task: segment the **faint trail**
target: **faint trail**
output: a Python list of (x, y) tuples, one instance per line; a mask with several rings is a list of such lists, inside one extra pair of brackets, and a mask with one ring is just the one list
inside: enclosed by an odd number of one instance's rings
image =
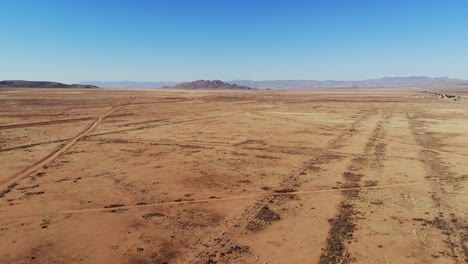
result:
[(123, 98), (117, 105), (113, 106), (109, 110), (99, 117), (86, 129), (79, 134), (75, 137), (55, 151), (49, 154), (37, 162), (26, 168), (10, 176), (5, 179), (0, 180), (0, 186), (9, 186), (37, 171), (53, 161), (69, 149), (79, 141), (79, 140), (87, 135), (95, 129), (102, 121), (106, 117), (123, 105), (123, 102), (128, 98)]
[(170, 100), (155, 101), (149, 102), (141, 102), (125, 104), (128, 105), (141, 105), (152, 104), (169, 103), (174, 103), (183, 102), (192, 101), (196, 98), (185, 98), (187, 99)]
[[(113, 134), (117, 134), (123, 132), (136, 131), (151, 128), (162, 126), (166, 126), (197, 121), (212, 119), (220, 117), (225, 117), (242, 114), (250, 112), (256, 112), (254, 111), (247, 110), (249, 111), (237, 112), (224, 115), (220, 115), (196, 118), (177, 121), (169, 121), (166, 123), (162, 123), (167, 120), (162, 119), (156, 124), (139, 127), (123, 129), (99, 133), (86, 135), (86, 140), (91, 141), (90, 137), (96, 137), (104, 135)], [(8, 148), (0, 149), (0, 152), (2, 152), (20, 149), (37, 146), (41, 145), (46, 144), (56, 143), (71, 140), (69, 139), (60, 140), (41, 142), (37, 143), (18, 146)], [(125, 104), (121, 104), (120, 106), (126, 106), (133, 105), (136, 103), (129, 103)], [(133, 124), (126, 124), (123, 126), (138, 125), (134, 123)], [(117, 116), (115, 115), (107, 115), (108, 118)], [(150, 144), (154, 144), (158, 142), (146, 142)], [(168, 102), (166, 101), (162, 101), (160, 102), (153, 102), (155, 103)], [(267, 107), (270, 108), (280, 107), (279, 106)], [(144, 123), (148, 121), (143, 121), (142, 124), (146, 124)], [(119, 117), (126, 114), (120, 114)], [(221, 145), (225, 143), (220, 142)], [(190, 101), (189, 99), (184, 101)], [(155, 119), (150, 121), (156, 121)], [(140, 143), (139, 141), (134, 143)], [(133, 143), (129, 141), (128, 143)]]
[[(431, 177), (436, 179), (427, 181), (431, 183), (432, 192), (431, 197), (435, 205), (439, 212), (440, 219), (438, 220), (441, 224), (437, 227), (444, 231), (447, 238), (444, 240), (454, 260), (458, 263), (468, 263), (468, 227), (465, 220), (458, 217), (453, 213), (454, 207), (448, 202), (449, 198), (441, 183), (440, 177), (456, 179), (449, 173), (450, 168), (446, 166), (440, 157), (432, 152), (422, 150), (420, 153), (420, 160), (424, 165), (426, 173), (426, 180)], [(406, 111), (406, 117), (408, 121), (408, 126), (412, 133), (417, 144), (424, 146), (430, 144), (435, 147), (440, 146), (426, 131), (423, 124), (414, 113), (411, 115)]]
[[(215, 240), (216, 242), (207, 249), (197, 254), (195, 258), (189, 263), (206, 263), (212, 261), (212, 257), (217, 253), (222, 251), (222, 248), (226, 247), (233, 243), (232, 241), (239, 232), (245, 228), (248, 224), (275, 196), (270, 194), (271, 195), (265, 195), (258, 197), (261, 198), (255, 205), (247, 209), (240, 218), (236, 220), (234, 224), (223, 233), (220, 237)], [(323, 149), (314, 156), (303, 166), (284, 179), (279, 185), (279, 188), (289, 187), (294, 183), (299, 176), (309, 169), (314, 163), (325, 155), (327, 155), (329, 150), (333, 149), (336, 145), (340, 143), (344, 137), (348, 134), (347, 131), (341, 131), (341, 133), (328, 143)], [(353, 130), (364, 120), (374, 113), (367, 111), (352, 124), (349, 130)]]
[[(441, 154), (459, 157), (462, 158), (468, 158), (468, 155), (459, 154), (430, 148), (423, 147), (423, 146), (406, 143), (393, 140), (389, 139), (384, 139), (367, 135), (365, 134), (360, 133), (351, 131), (346, 131), (342, 129), (335, 128), (328, 126), (315, 124), (311, 123), (306, 123), (309, 125), (313, 126), (332, 131), (343, 132), (354, 135), (360, 136), (379, 141), (389, 143), (399, 144), (400, 145), (429, 151)], [(269, 116), (280, 118), (288, 120), (292, 120), (292, 119), (275, 115), (273, 114), (281, 114), (281, 112), (257, 112), (258, 115), (266, 114)], [(300, 122), (301, 121), (295, 120), (292, 121), (296, 122)]]
[(14, 150), (20, 149), (24, 149), (41, 145), (45, 145), (49, 144), (58, 143), (70, 140), (70, 138), (66, 139), (58, 140), (51, 141), (41, 142), (30, 144), (22, 145), (8, 148), (0, 149), (0, 152), (4, 152)]
[[(382, 109), (379, 112), (380, 117), (373, 127), (371, 137), (366, 138), (367, 140), (360, 158), (355, 158), (350, 161), (343, 175), (345, 190), (342, 192), (343, 198), (338, 208), (338, 213), (330, 221), (330, 227), (325, 247), (319, 259), (318, 263), (322, 264), (337, 263), (349, 263), (351, 259), (347, 249), (346, 243), (351, 240), (355, 232), (358, 219), (354, 216), (356, 211), (356, 201), (359, 199), (361, 190), (365, 189), (361, 187), (362, 178), (365, 177), (364, 168), (368, 166), (377, 168), (381, 168), (382, 162), (382, 157), (385, 153), (385, 144), (379, 142), (374, 138), (384, 138), (386, 134), (386, 124), (392, 113), (384, 115)], [(378, 148), (379, 144), (384, 145)]]
[[(164, 123), (163, 122), (151, 125), (144, 126), (132, 128), (120, 129), (99, 133), (88, 135), (88, 137), (92, 137), (99, 136), (103, 135), (116, 134), (124, 132), (135, 131), (152, 128), (163, 126), (167, 126), (172, 125), (187, 123), (198, 121), (213, 119), (224, 117), (228, 117), (248, 113), (253, 113), (259, 111), (261, 111), (257, 109), (249, 109), (251, 110), (239, 111), (235, 111), (230, 113), (218, 115), (207, 116), (188, 119), (183, 120), (171, 121)], [(270, 106), (266, 107), (262, 107), (259, 109), (268, 109), (280, 107), (281, 106)]]
[(117, 144), (132, 144), (155, 145), (172, 146), (189, 147), (193, 147), (193, 148), (197, 147), (201, 148), (218, 146), (223, 147), (233, 147), (233, 144), (224, 142), (220, 142), (198, 141), (179, 141), (163, 140), (159, 141), (141, 140), (126, 140), (122, 139), (102, 138), (93, 139), (87, 138), (82, 140), (110, 143)]
[(110, 131), (99, 133), (89, 135), (88, 137), (92, 137), (99, 136), (103, 135), (116, 134), (124, 132), (135, 131), (163, 126), (179, 124), (191, 122), (196, 121), (206, 120), (223, 117), (227, 117), (240, 114), (244, 113), (242, 112), (235, 112), (237, 113), (233, 113), (221, 115), (217, 115), (204, 117), (200, 117), (196, 118), (177, 121), (170, 121), (166, 123), (158, 123), (156, 124), (139, 127), (133, 128), (121, 129)]
[(58, 124), (70, 122), (73, 122), (96, 119), (93, 117), (83, 117), (81, 118), (77, 118), (63, 119), (47, 121), (39, 122), (26, 123), (9, 125), (4, 125), (0, 126), (0, 130), (6, 129), (10, 129), (28, 127), (40, 126)]
[[(208, 203), (228, 201), (252, 199), (261, 198), (265, 197), (270, 198), (279, 196), (298, 195), (320, 194), (325, 193), (331, 193), (347, 191), (353, 191), (386, 189), (427, 184), (427, 180), (423, 182), (417, 182), (405, 183), (391, 184), (372, 186), (352, 187), (348, 188), (344, 187), (342, 188), (301, 190), (277, 193), (277, 192), (262, 193), (234, 196), (218, 196), (215, 198), (207, 198), (188, 200), (156, 203), (124, 206), (113, 208), (94, 208), (71, 210), (58, 211), (47, 213), (23, 215), (6, 218), (2, 218), (3, 220), (21, 218), (27, 217), (46, 216), (70, 214), (101, 212), (111, 211), (117, 209), (132, 209), (149, 208), (161, 206), (182, 205), (187, 204)], [(468, 181), (468, 176), (467, 178), (440, 180), (428, 181), (431, 182), (457, 182)], [(3, 215), (3, 213), (7, 214), (9, 211), (0, 211)]]

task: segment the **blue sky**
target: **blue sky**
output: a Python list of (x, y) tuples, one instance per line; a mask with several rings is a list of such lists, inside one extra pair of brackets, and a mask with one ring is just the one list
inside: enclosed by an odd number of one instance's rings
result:
[(185, 81), (197, 79), (250, 79), (254, 80), (281, 79), (353, 80), (394, 76), (425, 75), (433, 77), (442, 76), (468, 79), (468, 0), (433, 1), (429, 0), (393, 1), (364, 1), (234, 0), (194, 0), (112, 1), (46, 0), (37, 1), (5, 0), (0, 2), (0, 79), (55, 80), (69, 83), (90, 80)]

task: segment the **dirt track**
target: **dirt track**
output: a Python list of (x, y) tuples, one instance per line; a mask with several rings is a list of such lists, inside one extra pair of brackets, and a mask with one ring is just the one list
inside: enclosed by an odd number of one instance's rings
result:
[(0, 260), (6, 263), (314, 263), (465, 263), (468, 259), (468, 142), (468, 105), (465, 100), (450, 102), (434, 98), (416, 99), (420, 90), (381, 90), (376, 91), (288, 92), (219, 92), (88, 90), (67, 94), (67, 90), (23, 90), (0, 97), (0, 158)]
[[(102, 120), (122, 105), (120, 103), (115, 106), (113, 106), (107, 111), (96, 119), (89, 127), (58, 149), (52, 152), (39, 161), (7, 178), (0, 180), (0, 188), (2, 187), (9, 186), (16, 183), (20, 180), (32, 174), (52, 162), (62, 154), (68, 150), (82, 138), (86, 136), (97, 127)], [(41, 124), (48, 123), (46, 124), (57, 123), (62, 123), (63, 120), (57, 120), (59, 121), (42, 122)], [(18, 125), (15, 127), (25, 127), (24, 123), (23, 125)], [(37, 122), (33, 124), (38, 124)], [(8, 128), (12, 128), (11, 126)]]

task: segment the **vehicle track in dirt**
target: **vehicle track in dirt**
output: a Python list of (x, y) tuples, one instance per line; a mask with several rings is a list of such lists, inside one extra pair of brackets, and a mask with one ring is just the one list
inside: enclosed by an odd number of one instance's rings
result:
[(0, 130), (11, 129), (28, 127), (32, 127), (50, 125), (66, 123), (73, 122), (91, 120), (96, 119), (93, 117), (84, 117), (80, 118), (77, 118), (63, 119), (47, 121), (39, 122), (26, 123), (18, 124), (6, 125), (2, 125), (0, 126)]
[[(197, 121), (212, 119), (222, 117), (227, 117), (255, 111), (247, 111), (232, 113), (225, 115), (220, 115), (205, 117), (196, 118), (177, 121), (171, 121), (164, 119), (153, 120), (140, 122), (139, 123), (143, 124), (147, 123), (157, 122), (158, 124), (149, 125), (140, 127), (124, 129), (116, 130), (105, 132), (93, 134), (87, 134), (85, 139), (89, 141), (91, 137), (95, 137), (103, 135), (116, 134), (124, 132), (135, 131), (151, 128), (163, 126), (167, 126), (176, 124), (187, 123)], [(2, 152), (33, 147), (46, 144), (64, 142), (72, 139), (67, 139), (51, 141), (40, 142), (32, 144), (29, 144), (18, 146), (8, 148), (0, 149), (0, 152)], [(126, 115), (132, 115), (127, 113), (128, 114), (108, 115), (108, 118), (117, 116)], [(133, 105), (135, 103), (128, 103), (126, 104), (122, 104), (121, 106)], [(191, 101), (189, 100), (185, 100), (180, 102)], [(164, 121), (169, 121), (165, 123), (161, 123)], [(272, 107), (278, 107), (277, 105)], [(133, 123), (132, 125), (138, 125)], [(126, 123), (124, 126), (128, 126)]]
[(353, 158), (343, 174), (345, 190), (342, 191), (343, 199), (339, 206), (338, 213), (334, 218), (329, 221), (331, 225), (325, 248), (322, 253), (319, 260), (319, 264), (340, 263), (351, 263), (352, 257), (348, 252), (346, 248), (346, 243), (352, 240), (357, 223), (356, 210), (356, 202), (359, 198), (362, 188), (361, 181), (364, 176), (365, 166), (371, 166), (375, 168), (380, 168), (382, 164), (382, 159), (385, 154), (386, 144), (376, 140), (384, 138), (386, 134), (386, 124), (391, 116), (391, 113), (386, 113), (375, 125), (360, 157)]
[(44, 117), (59, 116), (63, 116), (66, 114), (60, 113), (51, 113), (49, 114), (0, 114), (0, 117), (20, 117), (18, 118), (27, 117)]
[(239, 114), (241, 113), (231, 113), (233, 114), (219, 115), (206, 117), (202, 117), (196, 118), (177, 121), (172, 121), (164, 123), (158, 122), (158, 124), (156, 124), (144, 126), (133, 128), (124, 129), (120, 129), (104, 132), (92, 134), (87, 136), (88, 138), (91, 137), (99, 136), (104, 135), (117, 134), (126, 132), (135, 131), (153, 128), (163, 126), (178, 124), (187, 123), (197, 121), (206, 120), (223, 117), (227, 117)]
[(53, 152), (44, 157), (40, 160), (32, 164), (26, 168), (4, 179), (0, 180), (0, 187), (6, 186), (10, 186), (16, 183), (20, 180), (27, 177), (31, 174), (39, 170), (45, 166), (53, 161), (72, 147), (82, 138), (89, 134), (91, 132), (109, 115), (123, 105), (124, 100), (125, 102), (129, 98), (124, 98), (115, 105), (110, 108), (110, 109), (100, 116), (89, 126), (83, 131), (79, 134)]
[[(380, 141), (388, 143), (391, 143), (418, 149), (425, 150), (436, 153), (440, 154), (453, 156), (456, 157), (465, 159), (468, 158), (468, 155), (459, 154), (436, 149), (432, 148), (425, 147), (421, 145), (416, 145), (389, 139), (376, 138), (368, 135), (352, 131), (348, 131), (345, 133), (373, 139)], [(328, 126), (315, 124), (309, 124), (309, 125), (324, 129), (326, 130), (338, 132), (343, 132), (344, 130), (343, 129), (339, 129)], [(288, 118), (276, 115), (269, 115), (267, 116), (275, 117), (279, 118), (296, 122), (302, 122), (295, 119)], [(264, 113), (257, 112), (257, 114), (263, 115), (262, 114)], [(267, 113), (269, 112), (264, 112)]]
[[(218, 253), (223, 251), (223, 249), (228, 248), (234, 244), (235, 237), (239, 235), (240, 231), (244, 230), (247, 226), (263, 208), (269, 204), (275, 196), (268, 195), (263, 197), (256, 202), (255, 205), (249, 208), (237, 219), (233, 225), (224, 232), (221, 236), (216, 239), (214, 244), (210, 245), (207, 249), (197, 254), (195, 258), (189, 263), (207, 263), (214, 262), (213, 258), (216, 258)], [(333, 139), (318, 153), (314, 156), (303, 166), (286, 177), (279, 185), (276, 189), (287, 189), (294, 185), (294, 183), (300, 175), (304, 174), (317, 160), (328, 154), (328, 151), (332, 149), (342, 141), (344, 137), (348, 135), (348, 131), (353, 131), (365, 120), (375, 113), (374, 111), (366, 110), (361, 112), (361, 116), (353, 122), (348, 130), (343, 131)]]
[(123, 139), (101, 138), (87, 138), (86, 141), (92, 141), (104, 143), (127, 144), (133, 144), (154, 145), (169, 146), (192, 147), (201, 147), (199, 148), (208, 147), (233, 147), (234, 144), (223, 142), (198, 141), (179, 141), (179, 142), (167, 140), (152, 141), (150, 140), (129, 140)]
[(191, 101), (195, 99), (196, 98), (186, 98), (188, 99), (174, 100), (163, 100), (159, 101), (145, 102), (139, 102), (129, 103), (125, 105), (144, 105), (151, 104), (168, 103), (175, 103)]
[[(409, 186), (423, 185), (428, 183), (428, 181), (422, 182), (401, 183), (371, 186), (347, 187), (324, 189), (306, 189), (290, 191), (274, 192), (250, 194), (234, 196), (221, 196), (218, 194), (208, 196), (216, 198), (212, 198), (190, 199), (178, 201), (165, 202), (142, 204), (120, 206), (119, 209), (137, 209), (150, 208), (162, 206), (177, 206), (181, 205), (203, 203), (201, 204), (220, 202), (238, 200), (255, 199), (267, 197), (270, 198), (282, 196), (319, 194), (328, 193), (334, 193), (350, 191), (375, 190), (384, 189), (388, 189)], [(91, 213), (111, 211), (116, 208), (108, 208), (101, 207), (97, 208), (93, 208), (47, 212), (39, 214), (32, 214), (16, 216), (3, 219), (14, 219), (21, 218), (42, 216), (65, 215), (74, 214)], [(457, 182), (468, 181), (468, 176), (467, 178), (430, 181), (429, 182), (439, 183), (444, 182)], [(7, 213), (7, 211), (0, 211), (0, 213)]]
[(426, 131), (423, 122), (419, 120), (417, 114), (414, 113), (410, 114), (406, 111), (406, 116), (411, 131), (417, 143), (423, 147), (420, 153), (420, 160), (424, 165), (427, 181), (430, 185), (432, 189), (431, 197), (439, 213), (436, 219), (437, 223), (436, 228), (441, 229), (446, 236), (445, 242), (451, 251), (450, 254), (456, 263), (468, 263), (468, 224), (454, 214), (453, 209), (447, 201), (447, 194), (441, 186), (447, 179), (458, 179), (461, 177), (454, 177), (454, 174), (450, 173), (450, 168), (446, 166), (441, 158), (434, 152), (426, 151), (425, 146), (430, 145), (438, 147), (438, 142), (431, 137)]
[(30, 144), (21, 145), (13, 147), (8, 148), (0, 149), (0, 152), (4, 152), (21, 149), (26, 149), (32, 147), (43, 145), (58, 143), (65, 142), (71, 139), (69, 139), (69, 138), (67, 139), (57, 140), (41, 142)]
[[(136, 131), (140, 130), (153, 128), (163, 126), (164, 126), (187, 123), (198, 121), (213, 119), (218, 118), (227, 117), (244, 114), (247, 113), (253, 113), (258, 111), (260, 110), (252, 109), (248, 109), (250, 110), (240, 111), (236, 111), (226, 114), (209, 116), (193, 118), (183, 120), (173, 121), (164, 122), (164, 120), (161, 121), (156, 124), (138, 127), (132, 128), (122, 129), (118, 129), (110, 131), (92, 134), (87, 136), (88, 137), (92, 137), (104, 135), (124, 133), (125, 132)], [(262, 107), (262, 109), (269, 108), (269, 109), (279, 107), (281, 106), (270, 106), (268, 107)]]

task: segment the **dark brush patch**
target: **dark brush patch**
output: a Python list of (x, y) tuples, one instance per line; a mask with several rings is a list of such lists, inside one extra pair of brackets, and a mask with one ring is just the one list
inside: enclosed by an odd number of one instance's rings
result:
[(273, 191), (276, 193), (292, 193), (298, 191), (295, 189), (288, 188), (286, 189), (279, 189)]
[(271, 210), (268, 206), (264, 206), (256, 216), (255, 219), (248, 223), (247, 228), (248, 229), (252, 231), (257, 231), (262, 230), (266, 227), (265, 226), (281, 219), (279, 215)]
[(5, 190), (0, 191), (0, 198), (3, 198), (6, 194), (10, 192), (19, 184), (16, 183), (12, 183), (14, 184), (10, 184)]
[(110, 205), (104, 206), (104, 208), (114, 208), (126, 206), (123, 204), (112, 204)]
[[(352, 241), (354, 231), (355, 231), (354, 216), (356, 214), (352, 200), (358, 197), (359, 193), (359, 189), (354, 190), (347, 190), (343, 192), (345, 199), (340, 205), (338, 215), (334, 218), (329, 220), (331, 227), (329, 232), (329, 236), (327, 240), (327, 245), (322, 254), (319, 261), (320, 264), (340, 263), (348, 263), (351, 259), (346, 250), (345, 241)], [(359, 183), (363, 175), (350, 172), (344, 172), (343, 176), (345, 180), (344, 186), (347, 188), (355, 188), (359, 187)]]
[(143, 214), (143, 218), (148, 219), (154, 217), (161, 217), (166, 216), (162, 213), (158, 212), (154, 212), (152, 213), (148, 213), (144, 215)]

